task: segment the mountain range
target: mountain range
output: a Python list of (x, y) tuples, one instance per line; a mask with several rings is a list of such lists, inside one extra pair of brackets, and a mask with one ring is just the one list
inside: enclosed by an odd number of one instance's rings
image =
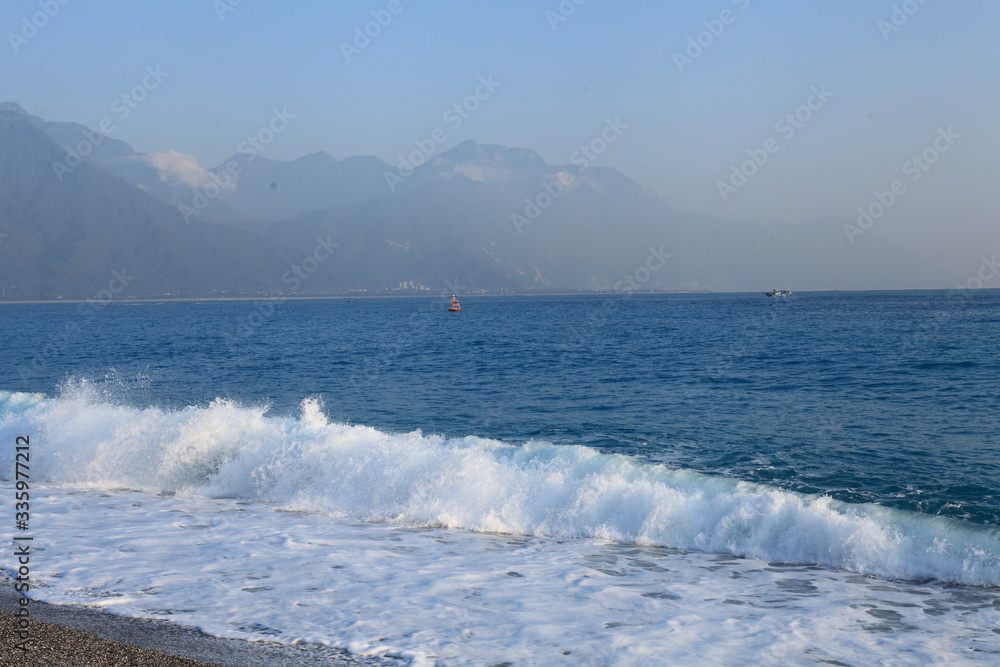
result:
[(856, 243), (850, 244), (842, 220), (831, 218), (797, 224), (726, 221), (679, 211), (617, 170), (596, 166), (548, 164), (535, 150), (464, 142), (409, 170), (369, 155), (337, 160), (322, 151), (290, 161), (273, 160), (253, 151), (236, 154), (213, 169), (203, 168), (194, 157), (171, 150), (139, 155), (128, 144), (82, 124), (42, 120), (13, 103), (0, 104), (0, 281), (5, 299), (89, 298), (111, 292), (113, 297), (309, 294), (396, 290), (665, 290), (760, 291), (774, 286), (800, 290), (933, 288), (953, 285), (952, 276), (893, 245), (871, 229)]

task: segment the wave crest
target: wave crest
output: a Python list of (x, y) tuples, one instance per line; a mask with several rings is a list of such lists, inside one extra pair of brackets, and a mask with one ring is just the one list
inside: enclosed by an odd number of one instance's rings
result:
[[(65, 386), (58, 397), (0, 391), (0, 432), (6, 442), (23, 433), (32, 435), (32, 477), (52, 483), (105, 488), (137, 488), (155, 492), (242, 498), (283, 507), (367, 520), (563, 538), (589, 538), (717, 552), (784, 562), (811, 563), (889, 578), (945, 581), (1000, 586), (1000, 530), (873, 505), (844, 503), (824, 496), (807, 496), (757, 484), (650, 464), (584, 447), (533, 441), (520, 446), (476, 437), (449, 439), (416, 431), (393, 435), (370, 427), (329, 422), (318, 399), (303, 400), (298, 417), (269, 416), (267, 406), (246, 406), (218, 398), (208, 406), (168, 410), (153, 407), (142, 409), (116, 404), (84, 382)], [(4, 450), (4, 470), (11, 470), (13, 453)]]

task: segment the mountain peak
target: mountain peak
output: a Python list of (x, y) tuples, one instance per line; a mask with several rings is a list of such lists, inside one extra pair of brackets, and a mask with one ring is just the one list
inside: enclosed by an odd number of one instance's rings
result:
[(310, 166), (331, 165), (338, 163), (337, 159), (332, 156), (328, 153), (324, 151), (318, 151), (301, 156), (297, 159)]
[(433, 162), (439, 164), (451, 163), (457, 165), (470, 163), (482, 167), (506, 168), (516, 172), (542, 172), (548, 170), (548, 165), (533, 149), (515, 148), (492, 144), (481, 144), (471, 140), (466, 140), (438, 156)]
[[(72, 122), (49, 121), (31, 114), (16, 102), (0, 103), (0, 111), (14, 113), (24, 118), (48, 135), (65, 150), (79, 148), (81, 144), (88, 144), (91, 150), (86, 153), (88, 161), (97, 163), (136, 154), (134, 149), (127, 143), (98, 132), (78, 123)], [(99, 135), (99, 140), (92, 139)]]
[(0, 111), (10, 111), (15, 112), (23, 116), (27, 117), (31, 116), (22, 106), (15, 102), (5, 102), (0, 104)]
[(44, 131), (49, 124), (43, 119), (30, 113), (19, 104), (15, 102), (12, 101), (8, 102), (0, 103), (0, 112), (8, 112), (16, 114), (30, 122)]
[(179, 210), (85, 160), (57, 173), (51, 165), (65, 158), (64, 150), (54, 139), (19, 112), (0, 109), (0, 189), (5, 232), (12, 239), (0, 245), (0, 265), (4, 265), (5, 296), (16, 299), (87, 298), (106, 291), (110, 284), (119, 284), (117, 296), (140, 295), (228, 293), (258, 293), (274, 286), (270, 276), (278, 275), (293, 257), (284, 247), (235, 229), (193, 221), (186, 225)]

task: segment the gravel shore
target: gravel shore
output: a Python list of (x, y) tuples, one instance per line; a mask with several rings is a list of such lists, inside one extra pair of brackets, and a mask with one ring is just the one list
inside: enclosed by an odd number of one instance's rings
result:
[(27, 645), (30, 649), (27, 653), (15, 647), (17, 619), (7, 612), (0, 612), (0, 631), (3, 635), (1, 658), (3, 664), (48, 666), (59, 665), (72, 666), (141, 665), (155, 667), (196, 667), (212, 664), (146, 649), (115, 641), (105, 639), (65, 626), (39, 621), (31, 622), (31, 639)]
[(398, 666), (404, 664), (401, 660), (355, 656), (344, 651), (316, 645), (290, 646), (272, 643), (224, 639), (208, 636), (196, 629), (159, 620), (140, 619), (114, 615), (90, 607), (53, 605), (32, 600), (31, 606), (29, 653), (17, 649), (17, 619), (9, 612), (17, 609), (17, 600), (11, 586), (2, 586), (0, 593), (0, 664), (52, 666), (184, 666), (217, 665), (236, 667), (263, 665), (303, 665)]

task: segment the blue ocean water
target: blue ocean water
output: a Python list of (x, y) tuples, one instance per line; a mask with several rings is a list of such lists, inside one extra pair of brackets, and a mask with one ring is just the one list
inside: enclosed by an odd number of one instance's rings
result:
[(396, 431), (419, 429), (452, 437), (476, 435), (515, 443), (540, 438), (556, 444), (584, 445), (649, 461), (858, 502), (869, 502), (988, 525), (1000, 525), (1000, 290), (962, 292), (811, 293), (775, 300), (756, 294), (641, 296), (466, 297), (462, 313), (446, 313), (440, 298), (117, 304), (82, 311), (77, 305), (8, 305), (2, 308), (4, 363), (0, 389), (56, 394), (66, 381), (86, 378), (134, 407), (205, 405), (217, 397), (270, 406), (274, 414), (293, 414), (305, 397), (321, 396), (331, 419)]
[[(629, 609), (629, 623), (605, 620), (576, 641), (629, 644), (623, 660), (592, 648), (591, 664), (649, 664), (637, 646), (685, 646), (661, 604), (695, 605), (691, 591), (719, 589), (697, 601), (761, 607), (739, 622), (765, 661), (781, 661), (771, 647), (783, 643), (755, 625), (774, 618), (787, 596), (791, 615), (833, 627), (831, 645), (784, 647), (794, 664), (846, 640), (848, 663), (867, 654), (872, 634), (899, 633), (914, 662), (945, 658), (956, 642), (973, 658), (1000, 655), (1000, 638), (982, 614), (1000, 614), (1000, 391), (1000, 291), (801, 293), (780, 300), (759, 294), (517, 296), (463, 296), (461, 313), (449, 313), (442, 297), (260, 301), (2, 305), (0, 411), (3, 437), (29, 429), (38, 443), (38, 474), (55, 489), (103, 490), (104, 500), (67, 496), (52, 504), (86, 502), (106, 509), (108, 544), (122, 545), (110, 518), (137, 504), (182, 503), (170, 511), (208, 517), (243, 508), (205, 509), (202, 498), (252, 502), (259, 530), (278, 531), (267, 507), (308, 514), (311, 531), (327, 540), (410, 540), (383, 532), (392, 526), (559, 540), (529, 543), (545, 555), (522, 563), (514, 574), (542, 572), (577, 548), (588, 568), (636, 592), (629, 602), (611, 603), (603, 591), (592, 616)], [(450, 533), (433, 535), (443, 551), (426, 553), (411, 572), (445, 557), (483, 565), (467, 576), (486, 577), (509, 547)], [(218, 612), (189, 610), (192, 622), (218, 634), (255, 635)], [(434, 644), (437, 656), (490, 655), (506, 645), (501, 638), (481, 643)], [(122, 584), (70, 584), (55, 578), (52, 599), (110, 586), (131, 603), (140, 593)], [(431, 656), (410, 633), (394, 638), (382, 628), (397, 655)], [(347, 622), (319, 629), (312, 640), (331, 642), (358, 629)], [(190, 524), (243, 544), (211, 518)], [(527, 604), (524, 590), (496, 600), (497, 609)], [(737, 645), (717, 658), (725, 664), (742, 655)], [(170, 558), (150, 554), (146, 564), (155, 571)], [(589, 618), (576, 599), (566, 613)], [(159, 492), (161, 501), (120, 494)], [(913, 644), (907, 633), (927, 634), (926, 644)], [(275, 588), (285, 602), (302, 592)], [(440, 625), (470, 623), (472, 612)], [(289, 629), (257, 633), (289, 639)], [(354, 638), (364, 651), (379, 642)], [(738, 590), (761, 589), (742, 602)], [(519, 637), (538, 620), (518, 624)], [(798, 637), (788, 628), (775, 637)]]

